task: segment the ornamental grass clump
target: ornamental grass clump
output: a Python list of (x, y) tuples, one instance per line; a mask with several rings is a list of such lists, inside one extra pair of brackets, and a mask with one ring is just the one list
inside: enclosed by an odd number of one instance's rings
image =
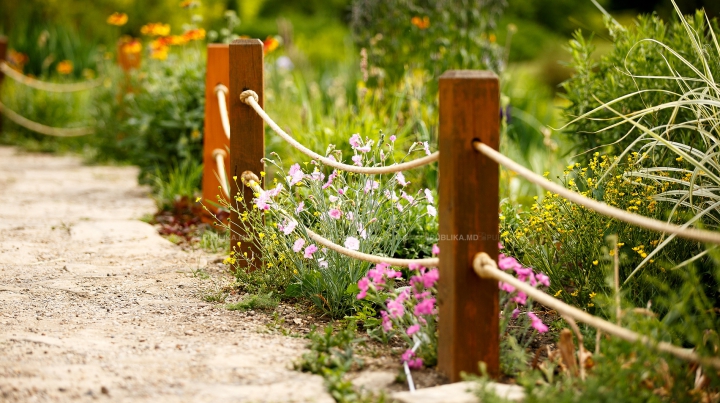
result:
[[(265, 161), (277, 170), (278, 174), (266, 191), (255, 187), (254, 200), (244, 200), (237, 194), (234, 204), (224, 203), (228, 209), (239, 212), (239, 227), (227, 227), (232, 232), (253, 234), (239, 242), (226, 262), (236, 267), (235, 272), (241, 287), (247, 288), (249, 292), (277, 291), (288, 297), (300, 297), (308, 299), (320, 310), (337, 319), (353, 313), (357, 304), (354, 285), (369, 271), (370, 263), (343, 255), (318, 244), (309, 237), (307, 229), (351, 250), (382, 256), (394, 257), (402, 245), (408, 244), (410, 235), (418, 231), (414, 228), (437, 216), (431, 192), (426, 189), (409, 190), (411, 186), (402, 173), (382, 175), (364, 175), (332, 170), (315, 161), (294, 164), (286, 171), (279, 156), (274, 153)], [(363, 139), (357, 134), (349, 138), (353, 154), (350, 159), (353, 164), (360, 166), (384, 166), (402, 162), (394, 158), (394, 136), (390, 136), (387, 143), (382, 135), (378, 141)], [(240, 251), (243, 243), (252, 244), (262, 254), (258, 257)], [(428, 144), (414, 144), (407, 154), (429, 153)], [(330, 146), (326, 154), (330, 158), (342, 161), (342, 153)]]

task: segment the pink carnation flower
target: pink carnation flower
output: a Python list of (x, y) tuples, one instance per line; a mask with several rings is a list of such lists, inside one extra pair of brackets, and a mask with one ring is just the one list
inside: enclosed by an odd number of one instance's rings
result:
[(295, 252), (300, 252), (302, 249), (305, 243), (305, 240), (301, 238), (298, 238), (294, 243), (292, 249)]
[(439, 255), (440, 251), (440, 249), (437, 244), (433, 244), (432, 249), (432, 254), (435, 255)]
[(303, 179), (304, 175), (301, 168), (299, 164), (295, 163), (297, 164), (292, 165), (288, 173), (289, 175), (288, 177), (290, 186), (291, 186), (299, 182)]
[(356, 148), (361, 146), (361, 138), (358, 133), (354, 134), (353, 134), (349, 140), (350, 145), (351, 143), (352, 148)]
[(354, 163), (354, 165), (358, 166), (362, 166), (362, 156), (360, 155), (355, 155), (351, 157), (351, 158)]
[(314, 253), (318, 250), (317, 246), (311, 244), (305, 248), (304, 255), (305, 258), (311, 258)]
[(332, 208), (334, 209), (329, 210), (328, 214), (331, 218), (336, 219), (340, 219), (342, 216), (342, 211), (338, 210), (340, 209)]
[(411, 336), (416, 333), (420, 330), (420, 325), (418, 324), (416, 324), (411, 326), (406, 330), (406, 334), (409, 336)]
[(542, 273), (539, 273), (535, 275), (535, 277), (538, 282), (546, 287), (549, 287), (550, 283), (549, 278), (548, 276)]
[(295, 211), (298, 213), (302, 212), (304, 209), (304, 202), (302, 201), (301, 200), (298, 204), (298, 206)]
[(359, 248), (360, 244), (358, 239), (354, 237), (348, 237), (343, 245), (347, 248), (351, 250), (359, 250)]
[(415, 306), (414, 312), (416, 316), (423, 315), (428, 315), (432, 314), (433, 310), (434, 310), (435, 298), (426, 298)]
[(403, 187), (407, 186), (410, 183), (406, 181), (406, 180), (403, 173), (402, 172), (398, 172), (396, 175), (396, 179), (398, 183), (399, 184)]
[(548, 326), (543, 323), (541, 319), (536, 316), (533, 312), (528, 312), (528, 315), (531, 319), (532, 324), (531, 322), (532, 327), (540, 333), (544, 333), (548, 331), (549, 330)]

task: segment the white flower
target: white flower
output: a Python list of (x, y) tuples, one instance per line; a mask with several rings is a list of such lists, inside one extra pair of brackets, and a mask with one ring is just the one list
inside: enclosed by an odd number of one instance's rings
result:
[(432, 192), (430, 191), (431, 190), (426, 188), (424, 191), (426, 197), (429, 203), (434, 204), (434, 198)]
[(347, 249), (354, 250), (359, 250), (359, 248), (360, 244), (358, 239), (354, 237), (348, 237), (345, 242), (344, 245)]
[(437, 211), (435, 207), (430, 205), (427, 206), (427, 211), (429, 215), (434, 217), (437, 215)]

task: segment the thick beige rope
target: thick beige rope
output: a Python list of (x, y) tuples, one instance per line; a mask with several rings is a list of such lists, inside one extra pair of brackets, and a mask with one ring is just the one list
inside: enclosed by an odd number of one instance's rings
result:
[(25, 75), (13, 69), (3, 61), (0, 65), (0, 69), (4, 74), (18, 82), (39, 90), (54, 92), (76, 92), (91, 89), (100, 86), (102, 82), (100, 78), (90, 81), (74, 83), (52, 83), (39, 80)]
[(482, 251), (475, 256), (473, 264), (474, 270), (478, 276), (497, 280), (508, 284), (523, 292), (536, 301), (555, 310), (562, 315), (570, 317), (610, 334), (630, 342), (640, 342), (645, 345), (687, 361), (700, 363), (720, 369), (720, 358), (714, 357), (701, 357), (691, 350), (682, 348), (666, 342), (659, 342), (612, 323), (608, 322), (567, 304), (504, 272), (498, 269), (496, 262)]
[(227, 153), (221, 149), (215, 149), (212, 154), (215, 160), (218, 170), (219, 181), (221, 185), (223, 191), (227, 198), (229, 198), (228, 180), (224, 163), (224, 159), (227, 157)]
[(559, 195), (573, 202), (604, 215), (644, 228), (660, 232), (671, 233), (683, 238), (709, 243), (720, 244), (720, 233), (711, 231), (692, 228), (688, 228), (654, 219), (626, 211), (589, 198), (567, 189), (531, 171), (490, 147), (480, 142), (475, 142), (474, 147), (484, 155), (529, 181), (551, 192)]
[(87, 135), (94, 133), (94, 129), (90, 127), (72, 128), (57, 128), (44, 125), (30, 120), (18, 114), (10, 109), (1, 102), (0, 103), (0, 112), (17, 124), (28, 129), (45, 135), (59, 137), (75, 137)]
[(215, 88), (215, 93), (218, 99), (218, 103), (222, 125), (226, 136), (230, 140), (230, 126), (228, 112), (227, 103), (226, 98), (229, 92), (228, 88), (222, 84), (218, 84)]
[(253, 90), (245, 90), (240, 95), (240, 100), (252, 107), (258, 114), (278, 135), (297, 149), (308, 156), (319, 161), (328, 166), (349, 172), (364, 174), (386, 174), (404, 171), (428, 164), (438, 160), (439, 156), (439, 152), (435, 152), (427, 156), (411, 161), (399, 164), (382, 167), (363, 167), (345, 164), (329, 158), (320, 155), (302, 145), (292, 137), (281, 129), (267, 114), (258, 103), (258, 96)]
[[(373, 263), (386, 263), (395, 266), (399, 266), (406, 267), (415, 264), (427, 267), (437, 267), (439, 263), (439, 258), (409, 259), (402, 259), (386, 257), (368, 254), (346, 248), (340, 245), (334, 243), (328, 239), (321, 236), (305, 227), (306, 232), (311, 239), (327, 248), (352, 258), (362, 260)], [(242, 176), (243, 183), (252, 188), (254, 192), (261, 194), (265, 192), (260, 186), (257, 176), (246, 171)], [(282, 210), (278, 210), (288, 218), (293, 219), (291, 215)]]

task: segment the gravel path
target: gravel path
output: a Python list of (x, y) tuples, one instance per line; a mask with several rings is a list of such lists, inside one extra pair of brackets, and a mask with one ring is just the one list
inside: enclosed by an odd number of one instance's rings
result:
[(155, 228), (137, 219), (154, 211), (153, 203), (136, 181), (137, 170), (129, 167), (83, 166), (77, 158), (17, 153), (14, 148), (0, 147), (0, 402), (69, 401), (166, 402), (332, 402), (319, 377), (292, 371), (290, 365), (303, 351), (304, 340), (260, 332), (268, 318), (229, 311), (202, 301), (204, 283), (192, 274), (213, 265), (216, 258), (203, 252), (186, 252), (157, 235)]

